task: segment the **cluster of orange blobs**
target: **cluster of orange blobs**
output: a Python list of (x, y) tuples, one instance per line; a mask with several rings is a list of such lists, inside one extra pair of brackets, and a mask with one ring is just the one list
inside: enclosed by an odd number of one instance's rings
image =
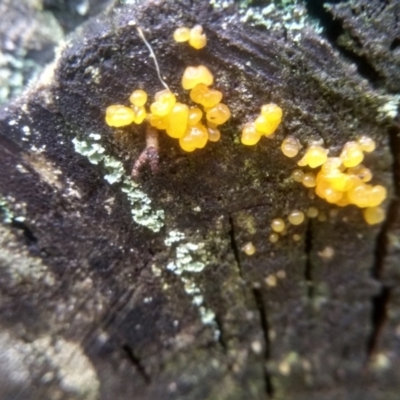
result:
[[(111, 105), (106, 110), (106, 123), (113, 127), (123, 127), (133, 123), (140, 124), (146, 121), (151, 126), (159, 130), (164, 130), (171, 137), (179, 140), (180, 147), (188, 153), (198, 149), (204, 148), (208, 141), (215, 142), (220, 139), (220, 132), (218, 126), (226, 122), (232, 116), (228, 106), (220, 102), (223, 96), (221, 92), (210, 87), (214, 81), (214, 77), (208, 68), (202, 64), (198, 66), (190, 66), (185, 69), (181, 82), (183, 89), (188, 90), (191, 99), (196, 105), (191, 107), (186, 104), (177, 101), (176, 95), (167, 89), (157, 92), (154, 100), (150, 107), (150, 111), (146, 111), (145, 107), (148, 97), (146, 92), (142, 90), (135, 90), (129, 98), (131, 105)], [(178, 42), (188, 41), (191, 46), (197, 49), (203, 48), (207, 42), (201, 26), (197, 25), (191, 29), (184, 27), (178, 28), (174, 33), (174, 39)]]
[[(382, 222), (385, 216), (385, 212), (380, 206), (387, 197), (387, 189), (381, 185), (372, 185), (368, 183), (373, 178), (372, 171), (360, 163), (364, 160), (364, 153), (369, 153), (375, 150), (375, 142), (367, 136), (363, 136), (354, 141), (347, 142), (338, 157), (328, 157), (328, 150), (318, 144), (314, 144), (308, 147), (304, 155), (297, 163), (299, 167), (307, 167), (311, 169), (320, 168), (318, 172), (311, 171), (305, 172), (299, 168), (292, 172), (292, 177), (295, 181), (300, 182), (307, 188), (313, 188), (316, 195), (330, 203), (343, 207), (349, 205), (354, 205), (363, 209), (363, 215), (366, 222), (371, 225)], [(288, 137), (282, 142), (281, 149), (287, 157), (296, 157), (301, 147), (300, 143), (295, 137)]]
[(282, 116), (282, 109), (275, 104), (271, 103), (262, 106), (260, 115), (252, 122), (245, 124), (242, 130), (241, 143), (245, 145), (250, 146), (254, 145), (258, 143), (262, 136), (272, 137), (281, 122)]

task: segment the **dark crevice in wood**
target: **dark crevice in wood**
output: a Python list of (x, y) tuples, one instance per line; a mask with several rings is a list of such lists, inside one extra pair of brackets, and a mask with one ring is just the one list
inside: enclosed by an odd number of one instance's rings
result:
[[(393, 173), (395, 198), (388, 207), (386, 219), (378, 236), (376, 241), (375, 258), (371, 273), (372, 277), (377, 281), (381, 281), (385, 265), (388, 248), (388, 233), (392, 227), (393, 221), (397, 221), (397, 213), (400, 205), (397, 197), (399, 196), (400, 190), (399, 183), (400, 185), (400, 162), (399, 158), (400, 150), (400, 143), (399, 130), (394, 127), (389, 129), (390, 146), (393, 158)], [(383, 285), (379, 293), (371, 299), (372, 304), (371, 317), (371, 323), (372, 327), (370, 336), (367, 343), (367, 352), (369, 360), (374, 355), (379, 337), (387, 318), (387, 309), (391, 293), (391, 287), (388, 285)]]
[(122, 347), (127, 356), (130, 361), (135, 367), (138, 372), (143, 378), (147, 384), (151, 384), (151, 379), (149, 375), (147, 373), (139, 358), (135, 354), (132, 349), (129, 345), (125, 345)]
[(314, 294), (314, 290), (312, 270), (311, 254), (312, 248), (312, 224), (310, 219), (307, 224), (307, 228), (305, 234), (305, 249), (304, 249), (306, 256), (306, 261), (304, 275), (306, 282), (308, 287), (307, 292), (309, 299), (312, 299)]
[(230, 228), (229, 232), (231, 247), (233, 251), (236, 262), (238, 266), (239, 272), (242, 279), (243, 279), (242, 268), (240, 260), (239, 251), (235, 238), (235, 232), (233, 219), (231, 215), (229, 217)]
[(11, 223), (11, 226), (18, 229), (22, 231), (28, 247), (37, 245), (37, 239), (33, 232), (26, 223), (13, 219)]
[(367, 344), (367, 348), (368, 360), (374, 355), (379, 337), (387, 318), (387, 307), (390, 300), (391, 290), (388, 286), (383, 286), (379, 294), (372, 298), (372, 311), (371, 315), (372, 325), (372, 330)]
[(257, 288), (253, 288), (253, 294), (257, 308), (259, 313), (261, 325), (263, 332), (265, 344), (265, 351), (264, 355), (265, 361), (264, 370), (264, 374), (266, 393), (268, 398), (271, 399), (274, 397), (274, 389), (272, 383), (271, 375), (268, 369), (268, 364), (270, 360), (271, 352), (270, 353), (271, 342), (269, 336), (269, 325), (267, 317), (266, 308), (264, 302), (262, 290)]
[[(306, 0), (306, 6), (308, 11), (311, 16), (319, 20), (320, 24), (324, 27), (326, 37), (335, 48), (340, 51), (342, 55), (355, 64), (360, 75), (369, 81), (371, 85), (376, 86), (382, 81), (382, 77), (376, 69), (371, 64), (365, 55), (358, 54), (353, 51), (338, 45), (337, 41), (341, 35), (346, 33), (340, 20), (333, 18), (332, 14), (325, 9), (324, 1)], [(344, 0), (330, 0), (329, 4), (336, 4), (341, 2)], [(358, 39), (352, 36), (350, 32), (346, 32), (352, 39), (358, 43)]]
[(218, 340), (219, 342), (224, 351), (226, 352), (228, 348), (228, 345), (225, 339), (225, 335), (224, 328), (221, 316), (220, 315), (216, 315), (215, 320), (216, 324), (220, 334), (219, 333)]

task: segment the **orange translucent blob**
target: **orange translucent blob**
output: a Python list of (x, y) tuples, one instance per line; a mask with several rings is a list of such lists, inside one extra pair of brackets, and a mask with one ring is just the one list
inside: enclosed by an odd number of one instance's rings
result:
[(363, 161), (364, 157), (364, 155), (361, 147), (357, 142), (353, 141), (346, 143), (340, 155), (340, 157), (345, 167), (348, 168), (354, 167), (358, 165)]
[(263, 105), (261, 109), (261, 114), (265, 117), (271, 122), (281, 121), (283, 112), (281, 108), (275, 104), (274, 103), (270, 103), (270, 104)]
[(188, 121), (189, 109), (187, 105), (180, 103), (176, 103), (173, 107), (168, 116), (168, 126), (166, 130), (167, 133), (170, 137), (178, 139), (184, 136), (188, 125), (187, 123)]
[(317, 145), (311, 145), (306, 151), (305, 155), (303, 157), (297, 164), (300, 166), (309, 166), (312, 168), (316, 168), (322, 165), (326, 162), (328, 158), (327, 155), (328, 151), (321, 146)]
[(207, 128), (208, 130), (208, 140), (212, 142), (216, 142), (220, 140), (221, 135), (219, 130), (215, 127), (208, 126)]
[(367, 136), (362, 136), (358, 138), (357, 137), (357, 141), (360, 146), (362, 150), (362, 151), (367, 152), (367, 153), (372, 152), (376, 149), (376, 145), (375, 141), (371, 138)]
[(287, 136), (283, 141), (281, 145), (281, 150), (283, 154), (287, 157), (291, 158), (296, 157), (301, 147), (301, 145), (298, 139), (292, 136)]
[(190, 29), (186, 27), (180, 27), (175, 30), (173, 34), (173, 37), (176, 42), (180, 43), (188, 41), (190, 36)]
[(107, 106), (105, 119), (107, 124), (112, 127), (121, 127), (129, 125), (133, 123), (135, 119), (135, 115), (134, 111), (130, 108), (122, 105), (112, 105), (108, 107)]
[(134, 113), (134, 118), (133, 122), (136, 124), (141, 124), (145, 119), (147, 115), (145, 108), (142, 106), (136, 106), (134, 105), (131, 107)]
[(182, 77), (182, 86), (185, 90), (189, 90), (194, 88), (197, 84), (203, 84), (209, 86), (213, 84), (213, 76), (207, 67), (200, 65), (201, 66), (194, 67), (190, 66), (186, 68)]
[(152, 114), (156, 116), (162, 117), (167, 115), (172, 109), (176, 102), (176, 98), (174, 94), (167, 90), (162, 90), (164, 91), (157, 92), (155, 96), (156, 101), (151, 104), (150, 109)]
[(147, 99), (148, 97), (146, 92), (142, 90), (135, 90), (131, 95), (129, 98), (130, 102), (134, 105), (138, 107), (140, 107), (144, 106), (147, 101)]
[(242, 144), (248, 146), (252, 146), (258, 143), (261, 137), (261, 133), (256, 130), (254, 123), (249, 123), (244, 126), (242, 130), (241, 141)]
[(272, 135), (276, 130), (280, 122), (279, 120), (277, 121), (271, 121), (264, 115), (259, 115), (254, 122), (256, 130), (263, 134), (263, 135), (268, 136)]
[(191, 46), (197, 50), (205, 47), (207, 43), (207, 39), (205, 34), (203, 33), (203, 29), (201, 25), (196, 25), (190, 30), (189, 41), (190, 46)]
[(369, 207), (364, 210), (363, 211), (363, 216), (365, 221), (370, 225), (374, 225), (383, 222), (385, 218), (385, 212), (383, 208), (379, 207)]
[(308, 172), (309, 173), (305, 173), (302, 180), (302, 184), (306, 187), (308, 188), (312, 188), (316, 186), (317, 184), (316, 177), (314, 173)]
[(214, 106), (219, 103), (222, 99), (222, 94), (219, 90), (211, 89), (207, 86), (203, 84), (198, 84), (191, 90), (190, 94), (190, 98), (196, 103), (200, 104), (204, 107), (209, 108)]
[(271, 223), (271, 227), (274, 232), (283, 232), (285, 229), (285, 222), (280, 218), (274, 218)]
[(160, 130), (164, 130), (167, 129), (168, 125), (168, 116), (161, 117), (150, 114), (148, 116), (148, 120), (151, 126), (152, 126)]
[(184, 136), (179, 139), (179, 143), (182, 149), (186, 151), (192, 151), (195, 149), (199, 149), (203, 148), (206, 144), (208, 140), (208, 133), (207, 129), (200, 123), (193, 126), (189, 126)]
[(201, 119), (203, 115), (203, 113), (201, 109), (197, 107), (193, 107), (189, 109), (188, 122), (189, 125), (194, 125), (200, 122)]
[(231, 114), (229, 107), (222, 103), (220, 103), (211, 108), (207, 109), (206, 118), (209, 122), (214, 123), (212, 124), (220, 125), (224, 123), (230, 118)]

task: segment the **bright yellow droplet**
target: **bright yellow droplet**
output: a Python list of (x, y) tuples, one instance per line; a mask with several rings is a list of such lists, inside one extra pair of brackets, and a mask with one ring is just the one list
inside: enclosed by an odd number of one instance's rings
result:
[(281, 108), (275, 104), (274, 103), (270, 103), (270, 104), (263, 105), (261, 109), (261, 114), (267, 118), (270, 122), (281, 121), (283, 112)]
[(175, 30), (173, 34), (173, 37), (176, 42), (180, 43), (188, 41), (190, 36), (190, 29), (186, 27), (180, 27)]
[(210, 108), (218, 104), (222, 99), (222, 94), (219, 90), (211, 89), (207, 86), (203, 84), (197, 84), (190, 92), (190, 97), (194, 102), (202, 105), (203, 107)]
[(112, 105), (106, 108), (106, 114), (105, 118), (107, 125), (114, 127), (121, 127), (126, 126), (132, 124), (135, 118), (135, 113), (131, 108), (121, 105)]
[(346, 143), (340, 155), (341, 161), (342, 159), (343, 165), (347, 168), (354, 167), (358, 165), (363, 161), (364, 157), (364, 155), (361, 147), (357, 142), (353, 141)]
[(147, 101), (147, 99), (148, 97), (146, 92), (142, 90), (135, 90), (131, 95), (129, 98), (130, 102), (134, 105), (138, 107), (140, 107), (144, 106)]
[(305, 217), (303, 212), (298, 210), (294, 210), (290, 212), (288, 218), (289, 222), (293, 225), (299, 225), (302, 223), (303, 223)]
[(360, 165), (348, 169), (347, 172), (351, 175), (353, 175), (357, 177), (363, 182), (369, 182), (373, 177), (372, 173), (370, 169), (360, 164)]
[(173, 107), (171, 111), (168, 116), (168, 126), (166, 130), (167, 133), (170, 137), (178, 139), (184, 136), (187, 128), (187, 124), (189, 112), (189, 108), (186, 104), (176, 103)]
[(199, 149), (203, 148), (206, 144), (208, 140), (208, 130), (200, 123), (193, 126), (189, 126), (184, 136), (179, 139), (179, 143), (182, 149), (186, 151), (192, 151), (195, 149)]
[(279, 233), (279, 232), (283, 232), (285, 229), (285, 222), (280, 218), (275, 218), (277, 219), (273, 219), (271, 223), (271, 227), (273, 231)]
[(262, 115), (259, 115), (254, 122), (256, 130), (266, 136), (270, 136), (274, 133), (278, 126), (280, 121), (272, 121), (268, 120), (266, 116)]
[(174, 94), (167, 90), (163, 90), (156, 93), (155, 98), (156, 101), (151, 104), (150, 109), (152, 114), (156, 116), (162, 117), (168, 115), (172, 109), (176, 102), (176, 98)]
[(148, 116), (148, 120), (151, 126), (152, 126), (160, 130), (164, 130), (167, 129), (168, 125), (168, 116), (161, 117), (150, 114)]
[(370, 225), (374, 225), (383, 222), (385, 218), (385, 212), (383, 208), (379, 207), (369, 207), (364, 210), (363, 211), (363, 216), (365, 221)]
[(299, 166), (309, 166), (312, 168), (316, 168), (322, 165), (326, 162), (328, 157), (327, 156), (328, 151), (321, 146), (317, 145), (311, 145), (306, 151), (305, 155), (303, 157), (298, 163)]
[(145, 119), (147, 115), (145, 108), (142, 106), (136, 106), (134, 105), (131, 107), (134, 113), (134, 121), (132, 121), (136, 124), (141, 124)]
[(209, 122), (214, 123), (212, 124), (220, 125), (224, 123), (230, 118), (231, 114), (231, 113), (229, 109), (225, 104), (220, 103), (211, 108), (207, 109), (206, 118)]
[(201, 65), (197, 67), (190, 66), (186, 68), (182, 77), (182, 86), (185, 90), (189, 90), (194, 88), (197, 84), (203, 84), (209, 86), (213, 84), (213, 76), (207, 67)]
[(242, 128), (241, 142), (243, 145), (252, 146), (258, 143), (261, 137), (261, 134), (255, 128), (254, 123), (248, 123)]
[(207, 43), (207, 39), (205, 34), (203, 33), (203, 29), (201, 25), (196, 25), (190, 30), (189, 41), (190, 46), (191, 46), (197, 50), (205, 47)]
[(287, 136), (283, 141), (281, 145), (281, 149), (283, 154), (287, 157), (291, 158), (295, 157), (298, 153), (301, 147), (301, 145), (298, 139), (292, 136)]
[(201, 109), (197, 107), (193, 107), (189, 109), (188, 122), (189, 125), (194, 125), (200, 122), (201, 119), (203, 115), (203, 113)]
[(367, 136), (362, 136), (358, 138), (357, 137), (357, 141), (360, 146), (362, 150), (362, 151), (367, 152), (367, 153), (372, 152), (376, 149), (376, 145), (375, 141), (371, 138)]

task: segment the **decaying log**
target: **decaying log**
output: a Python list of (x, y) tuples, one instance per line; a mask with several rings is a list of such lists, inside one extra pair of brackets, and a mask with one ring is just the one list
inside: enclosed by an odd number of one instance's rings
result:
[[(362, 1), (344, 2), (327, 10), (343, 23), (343, 35), (358, 39), (352, 60), (340, 51), (343, 40), (332, 44), (307, 16), (305, 5), (240, 7), (238, 2), (210, 5), (208, 1), (141, 1), (131, 5), (117, 5), (79, 27), (59, 50), (57, 60), (18, 98), (6, 104), (0, 113), (0, 208), (5, 221), (0, 227), (0, 395), (1, 399), (296, 399), (397, 399), (400, 388), (399, 349), (400, 310), (399, 271), (399, 130), (396, 124), (399, 76), (398, 23), (385, 31), (386, 12), (399, 17), (399, 2)], [(215, 75), (215, 84), (232, 110), (232, 119), (223, 127), (221, 140), (191, 154), (181, 151), (176, 141), (160, 133), (158, 172), (144, 165), (135, 181), (130, 178), (133, 163), (145, 148), (145, 127), (112, 129), (103, 122), (107, 105), (126, 102), (134, 88), (143, 88), (151, 95), (162, 88), (146, 45), (136, 31), (140, 25), (157, 56), (163, 78), (183, 102), (190, 98), (180, 85), (185, 66), (206, 64)], [(367, 227), (358, 208), (335, 208), (317, 199), (310, 199), (308, 191), (289, 177), (296, 163), (282, 155), (279, 143), (290, 133), (304, 144), (321, 139), (335, 156), (346, 142), (363, 133), (375, 139), (379, 147), (364, 162), (373, 170), (375, 180), (389, 188), (387, 220), (381, 225)], [(240, 127), (256, 116), (262, 103), (277, 102), (284, 109), (284, 119), (275, 139), (264, 139), (255, 147), (240, 145)], [(327, 217), (327, 221), (312, 220), (290, 231), (276, 244), (268, 242), (271, 219), (315, 204)], [(176, 26), (202, 24), (209, 42), (201, 52), (172, 41), (172, 33)], [(380, 81), (372, 83), (359, 73), (361, 55), (380, 75)], [(382, 48), (378, 59), (374, 31), (387, 36), (388, 54)], [(381, 6), (380, 20), (366, 10), (357, 12), (367, 3)], [(256, 248), (255, 254), (249, 257), (242, 249), (250, 241)], [(292, 241), (293, 233), (301, 234), (300, 241)]]

